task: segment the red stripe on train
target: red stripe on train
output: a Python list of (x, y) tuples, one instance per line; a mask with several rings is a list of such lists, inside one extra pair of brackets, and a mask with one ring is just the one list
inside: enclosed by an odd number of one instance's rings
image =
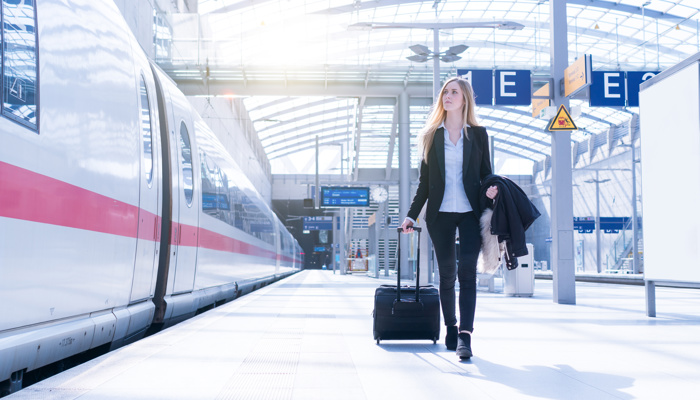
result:
[(135, 238), (137, 234), (139, 208), (134, 206), (40, 174), (2, 162), (0, 162), (0, 216), (17, 219), (87, 230)]
[[(0, 162), (0, 216), (5, 217), (135, 238), (158, 241), (160, 237), (161, 217), (140, 208), (62, 181), (2, 162)], [(276, 253), (215, 232), (189, 225), (174, 223), (171, 232), (171, 244), (231, 252), (276, 259)]]
[(206, 229), (200, 228), (199, 231), (199, 247), (214, 250), (224, 251), (270, 258), (274, 259), (278, 256), (276, 253), (242, 241), (223, 235), (217, 233)]

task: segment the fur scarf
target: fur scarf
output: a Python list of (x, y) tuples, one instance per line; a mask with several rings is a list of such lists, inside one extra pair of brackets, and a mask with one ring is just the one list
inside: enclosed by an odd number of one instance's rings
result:
[(480, 223), (482, 242), (481, 250), (477, 262), (477, 272), (484, 274), (494, 274), (498, 269), (504, 249), (504, 243), (499, 243), (497, 235), (491, 234), (491, 219), (493, 214), (493, 210), (487, 207), (480, 218)]

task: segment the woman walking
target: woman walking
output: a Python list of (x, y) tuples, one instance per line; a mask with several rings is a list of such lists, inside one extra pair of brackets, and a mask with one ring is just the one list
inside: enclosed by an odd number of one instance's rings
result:
[[(410, 233), (423, 206), (428, 201), (425, 218), (429, 234), (432, 240), (438, 264), (440, 278), (439, 291), (444, 320), (447, 330), (445, 341), (446, 347), (463, 359), (472, 357), (471, 342), (476, 301), (476, 266), (481, 244), (479, 221), (482, 212), (479, 200), (481, 183), (486, 176), (492, 173), (486, 129), (478, 125), (475, 113), (473, 89), (467, 81), (461, 78), (451, 78), (445, 83), (424, 127), (418, 137), (422, 158), (418, 188), (402, 228), (405, 233)], [(459, 308), (460, 320), (456, 318), (455, 279), (460, 281)], [(459, 264), (456, 263), (455, 242), (457, 229), (459, 231), (460, 245)], [(497, 194), (497, 186), (490, 186), (485, 195), (492, 200)]]

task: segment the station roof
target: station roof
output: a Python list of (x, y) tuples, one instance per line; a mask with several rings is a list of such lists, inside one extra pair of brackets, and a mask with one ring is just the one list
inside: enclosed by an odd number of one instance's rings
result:
[[(200, 81), (209, 95), (242, 96), (251, 119), (272, 164), (273, 173), (312, 173), (316, 135), (322, 148), (322, 173), (339, 173), (355, 164), (363, 168), (397, 167), (395, 98), (401, 89), (411, 89), (411, 132), (414, 139), (429, 110), (432, 90), (432, 62), (422, 63), (406, 60), (415, 53), (408, 48), (416, 44), (433, 48), (433, 30), (426, 28), (439, 23), (440, 52), (457, 45), (469, 46), (458, 61), (440, 63), (441, 81), (456, 74), (458, 69), (529, 69), (535, 77), (547, 78), (550, 73), (549, 1), (463, 0), (257, 0), (199, 0), (198, 15), (172, 15), (171, 47), (156, 56), (177, 82)], [(657, 71), (670, 67), (700, 50), (700, 3), (696, 0), (569, 0), (567, 5), (569, 63), (584, 55), (592, 55), (592, 70)], [(533, 163), (550, 155), (550, 134), (546, 131), (547, 119), (533, 118), (531, 106), (478, 106), (479, 119), (495, 139), (497, 172), (502, 173), (531, 173)], [(572, 99), (571, 106), (582, 113), (574, 116), (579, 130), (572, 133), (572, 140), (581, 141), (630, 119), (638, 108), (590, 107), (585, 99)], [(414, 151), (412, 161), (416, 167), (419, 157)]]

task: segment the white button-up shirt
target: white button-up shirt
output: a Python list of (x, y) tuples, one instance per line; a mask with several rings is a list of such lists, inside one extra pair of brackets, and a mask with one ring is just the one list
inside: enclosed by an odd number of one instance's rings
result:
[(463, 181), (463, 143), (465, 139), (464, 129), (461, 130), (460, 137), (457, 144), (453, 144), (449, 137), (449, 132), (442, 124), (441, 126), (444, 130), (445, 177), (445, 188), (443, 200), (439, 210), (441, 212), (463, 213), (473, 211), (464, 189)]

